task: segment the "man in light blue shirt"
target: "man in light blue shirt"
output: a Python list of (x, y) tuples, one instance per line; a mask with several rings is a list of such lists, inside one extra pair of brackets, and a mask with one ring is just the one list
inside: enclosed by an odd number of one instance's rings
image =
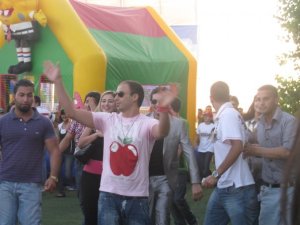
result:
[[(295, 117), (281, 110), (278, 106), (278, 96), (277, 89), (271, 85), (264, 85), (258, 89), (255, 99), (257, 107), (262, 114), (258, 122), (257, 129), (257, 138), (258, 144), (248, 144), (245, 150), (245, 155), (259, 156), (263, 158), (262, 171), (262, 185), (260, 191), (261, 209), (259, 219), (259, 225), (279, 225), (283, 224), (283, 219), (280, 212), (281, 185), (283, 181), (283, 172), (294, 141), (298, 124)], [(291, 180), (288, 185), (288, 210), (287, 215), (290, 215), (290, 205), (293, 193), (293, 180)], [(290, 224), (289, 219), (288, 217), (288, 224)]]

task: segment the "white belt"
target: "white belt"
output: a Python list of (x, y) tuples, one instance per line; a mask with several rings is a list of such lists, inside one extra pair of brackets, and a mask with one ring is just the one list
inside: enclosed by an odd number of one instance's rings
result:
[(27, 30), (19, 32), (14, 32), (13, 35), (22, 35), (32, 33), (35, 31), (33, 30)]

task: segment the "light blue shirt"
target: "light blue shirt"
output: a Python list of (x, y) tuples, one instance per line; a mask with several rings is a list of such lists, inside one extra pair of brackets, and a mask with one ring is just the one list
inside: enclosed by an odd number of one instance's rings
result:
[[(272, 121), (271, 125), (267, 125), (263, 116), (259, 119), (257, 126), (257, 139), (260, 146), (268, 148), (282, 147), (288, 150), (291, 150), (295, 139), (298, 123), (295, 117), (283, 111), (278, 107), (275, 112)], [(262, 174), (262, 178), (265, 182), (273, 184), (282, 182), (283, 171), (285, 167), (286, 159), (273, 159), (263, 158)]]

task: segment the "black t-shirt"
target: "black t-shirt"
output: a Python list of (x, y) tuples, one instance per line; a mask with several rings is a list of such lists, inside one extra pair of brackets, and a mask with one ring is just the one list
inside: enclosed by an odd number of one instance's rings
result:
[(163, 163), (163, 147), (164, 139), (159, 139), (161, 140), (156, 140), (151, 154), (149, 165), (149, 176), (156, 176), (165, 175)]

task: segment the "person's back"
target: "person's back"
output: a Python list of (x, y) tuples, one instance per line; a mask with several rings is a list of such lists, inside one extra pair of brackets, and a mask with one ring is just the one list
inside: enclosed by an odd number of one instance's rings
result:
[(255, 224), (258, 216), (258, 203), (256, 199), (256, 193), (253, 178), (247, 163), (242, 156), (243, 147), (246, 142), (246, 133), (244, 124), (240, 114), (229, 101), (229, 86), (225, 83), (220, 81), (213, 84), (211, 88), (211, 102), (217, 113), (215, 119), (215, 128), (212, 136), (214, 143), (215, 165), (216, 170), (209, 176), (203, 179), (203, 185), (210, 188), (216, 186), (210, 197), (207, 207), (204, 225), (213, 225), (228, 224), (230, 221), (232, 225), (238, 225), (242, 224), (249, 225)]

